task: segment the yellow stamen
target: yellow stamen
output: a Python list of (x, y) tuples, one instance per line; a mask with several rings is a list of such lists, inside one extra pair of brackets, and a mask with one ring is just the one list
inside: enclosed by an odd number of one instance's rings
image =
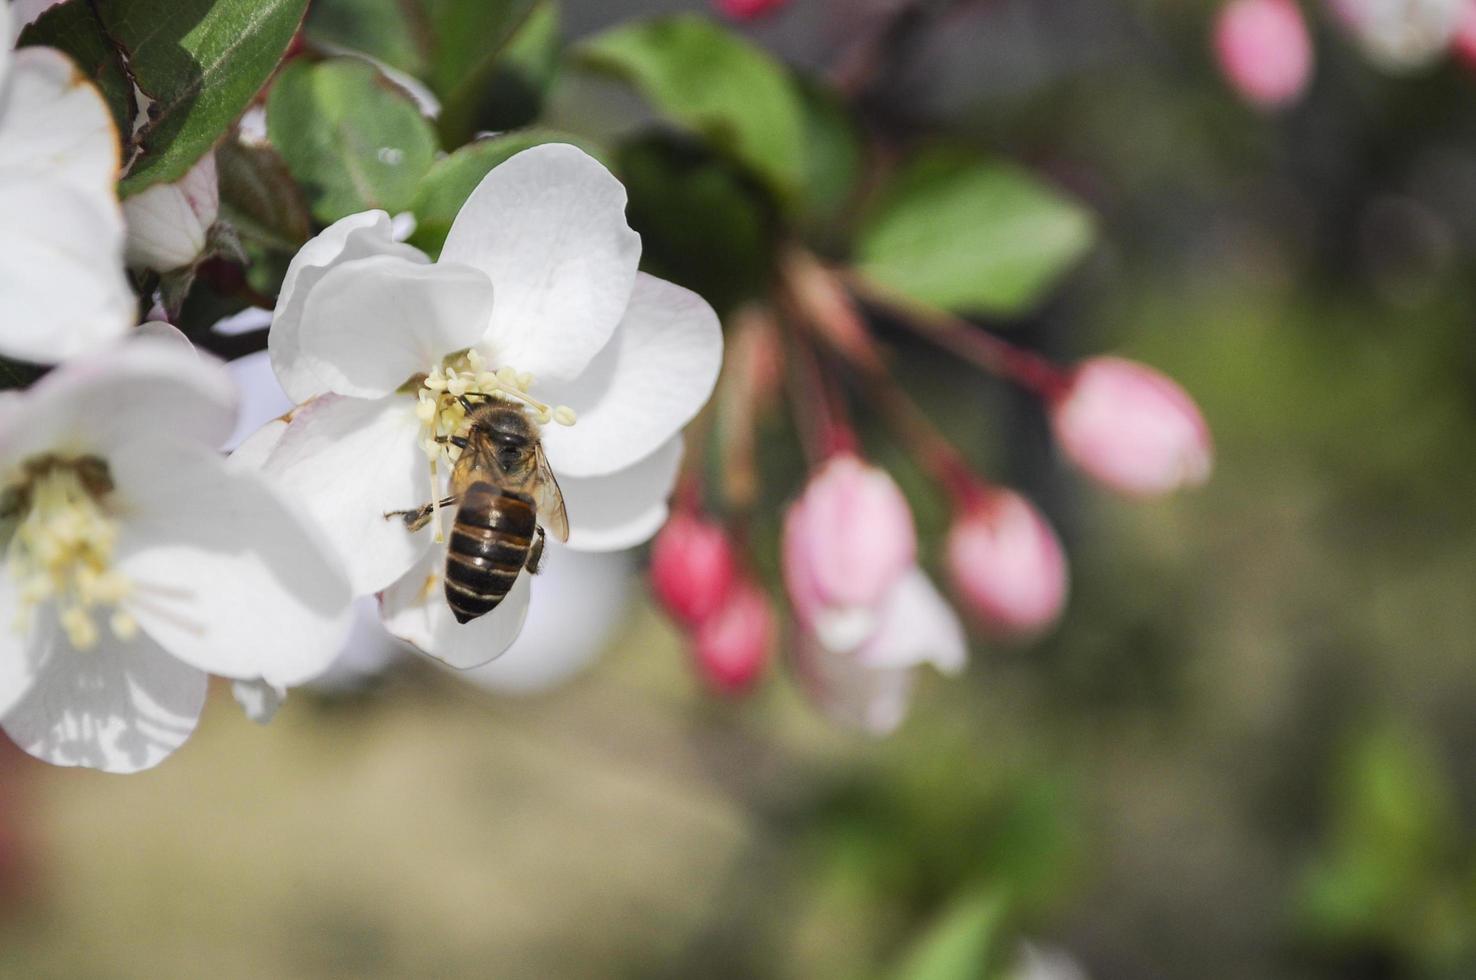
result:
[(16, 502), (12, 515), (17, 520), (6, 557), (7, 571), (19, 585), (21, 607), (15, 625), (22, 633), (30, 628), (36, 607), (50, 600), (55, 606), (59, 624), (73, 646), (81, 651), (95, 647), (101, 635), (93, 615), (101, 609), (113, 608), (110, 624), (116, 637), (125, 640), (136, 634), (137, 625), (127, 613), (117, 608), (131, 592), (132, 583), (112, 566), (118, 527), (103, 504), (111, 486), (104, 464), (95, 459), (70, 460), (47, 456), (27, 462), (23, 475), (6, 495)]

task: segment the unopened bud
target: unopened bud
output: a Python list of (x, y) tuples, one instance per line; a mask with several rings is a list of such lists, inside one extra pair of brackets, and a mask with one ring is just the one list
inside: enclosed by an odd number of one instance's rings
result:
[(1181, 387), (1162, 373), (1139, 363), (1116, 357), (1097, 357), (1078, 365), (1065, 392), (1050, 405), (1054, 432), (1065, 454), (1083, 471), (1106, 486), (1127, 494), (1146, 497), (1206, 482), (1212, 469), (1213, 452), (1209, 430), (1195, 403)]
[(885, 471), (867, 464), (849, 453), (833, 457), (814, 474), (800, 499), (791, 506), (785, 518), (782, 542), (782, 562), (785, 584), (796, 615), (805, 627), (815, 632), (827, 646), (837, 649), (853, 649), (875, 629), (877, 610), (901, 576), (913, 566), (916, 556), (916, 538), (910, 509), (900, 489)]
[(1236, 92), (1250, 103), (1266, 108), (1275, 108), (1295, 102), (1305, 89), (1313, 64), (1312, 47), (1304, 19), (1295, 0), (1232, 0), (1221, 9), (1215, 24), (1214, 47), (1223, 73)]
[(738, 694), (750, 688), (766, 666), (772, 649), (775, 629), (774, 613), (767, 594), (755, 584), (744, 580), (734, 587), (721, 607), (703, 621), (694, 634), (693, 653), (699, 673), (711, 687), (724, 694)]
[(219, 194), (214, 154), (210, 152), (176, 183), (155, 185), (122, 201), (127, 229), (125, 258), (128, 266), (166, 272), (191, 266), (205, 251), (210, 230), (216, 221), (219, 207)]
[(999, 638), (1023, 639), (1040, 633), (1053, 624), (1060, 615), (1067, 592), (1067, 566), (1060, 543), (1048, 523), (1031, 503), (1013, 491), (989, 488), (962, 509), (947, 537), (946, 564), (955, 592), (973, 619), (986, 631)]
[(735, 577), (735, 566), (731, 542), (723, 526), (687, 512), (680, 511), (673, 515), (654, 541), (651, 555), (650, 578), (653, 591), (663, 607), (675, 620), (689, 627), (697, 626), (711, 617), (727, 599)]
[(714, 0), (714, 6), (723, 14), (736, 20), (751, 20), (776, 11), (785, 6), (789, 0)]

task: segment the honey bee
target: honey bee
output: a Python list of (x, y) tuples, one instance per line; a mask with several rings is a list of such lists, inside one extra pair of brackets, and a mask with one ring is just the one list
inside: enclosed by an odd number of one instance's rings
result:
[(507, 594), (524, 566), (534, 575), (541, 569), (546, 527), (562, 541), (568, 540), (569, 531), (563, 498), (543, 450), (536, 426), (523, 409), (490, 395), (486, 401), (474, 403), (465, 395), (461, 401), (467, 410), (465, 435), (455, 435), (446, 440), (461, 450), (450, 477), (450, 495), (440, 501), (411, 510), (386, 513), (386, 519), (401, 516), (408, 530), (417, 531), (430, 521), (437, 506), (456, 506), (444, 575), (446, 599), (458, 623), (464, 624), (493, 610)]

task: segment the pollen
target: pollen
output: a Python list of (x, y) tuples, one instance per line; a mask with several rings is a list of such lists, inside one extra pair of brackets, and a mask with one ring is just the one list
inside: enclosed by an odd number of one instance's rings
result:
[(119, 607), (131, 592), (132, 582), (112, 566), (119, 531), (105, 504), (112, 485), (103, 462), (94, 458), (70, 460), (47, 456), (28, 462), (21, 479), (6, 490), (6, 517), (16, 521), (6, 556), (7, 572), (19, 586), (20, 606), (15, 628), (24, 633), (32, 628), (38, 606), (53, 603), (58, 623), (76, 650), (95, 648), (100, 638), (99, 618), (105, 619), (114, 636), (125, 641), (137, 634), (137, 622)]

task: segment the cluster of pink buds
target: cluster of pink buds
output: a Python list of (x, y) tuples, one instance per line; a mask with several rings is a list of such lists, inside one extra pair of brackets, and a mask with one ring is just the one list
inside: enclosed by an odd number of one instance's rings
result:
[[(923, 664), (948, 675), (963, 670), (967, 653), (965, 620), (986, 640), (1019, 643), (1038, 638), (1058, 623), (1067, 600), (1069, 573), (1065, 550), (1044, 514), (1023, 494), (988, 481), (928, 418), (892, 375), (885, 351), (867, 316), (867, 305), (884, 308), (921, 337), (1041, 398), (1063, 458), (1104, 487), (1135, 498), (1164, 494), (1208, 479), (1213, 456), (1208, 428), (1193, 401), (1173, 380), (1140, 363), (1104, 355), (1064, 368), (949, 314), (897, 301), (857, 274), (834, 270), (806, 252), (788, 254), (772, 302), (744, 308), (730, 322), (728, 356), (712, 412), (689, 432), (689, 459), (717, 462), (721, 475), (708, 517), (699, 514), (693, 489), (702, 479), (688, 473), (673, 517), (652, 548), (652, 591), (673, 620), (688, 632), (699, 673), (718, 692), (746, 691), (766, 664), (778, 630), (773, 607), (756, 578), (738, 569), (762, 564), (742, 547), (760, 516), (757, 449), (766, 411), (786, 399), (809, 464), (808, 478), (783, 513), (776, 566), (790, 614), (783, 644), (787, 664), (806, 695), (830, 718), (879, 735), (901, 725)], [(952, 504), (952, 525), (936, 550), (920, 542), (908, 498), (892, 475), (869, 459), (849, 415), (848, 383), (865, 396), (854, 401), (874, 411)], [(924, 569), (930, 556), (946, 577), (961, 617)]]
[(684, 505), (674, 514), (652, 544), (650, 580), (656, 598), (671, 617), (688, 632), (694, 664), (700, 676), (717, 692), (737, 695), (752, 687), (770, 659), (775, 627), (773, 610), (766, 593), (738, 571), (733, 544), (724, 526), (700, 516), (692, 506)]

